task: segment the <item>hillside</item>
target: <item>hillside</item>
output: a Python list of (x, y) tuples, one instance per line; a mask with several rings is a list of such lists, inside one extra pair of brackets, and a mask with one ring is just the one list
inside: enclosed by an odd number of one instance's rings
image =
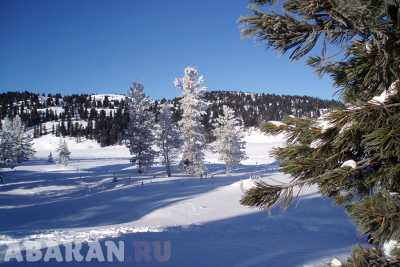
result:
[[(69, 136), (78, 138), (83, 137), (96, 140), (103, 146), (120, 144), (123, 140), (128, 121), (128, 116), (126, 110), (126, 96), (116, 94), (76, 95), (63, 96), (59, 94), (53, 95), (40, 95), (27, 92), (22, 93), (10, 92), (9, 93), (0, 94), (0, 118), (7, 116), (13, 117), (18, 113), (28, 127), (32, 127), (35, 138), (46, 134), (50, 132), (58, 136)], [(211, 133), (215, 122), (222, 112), (222, 107), (225, 105), (230, 107), (235, 111), (236, 115), (242, 119), (245, 127), (256, 127), (268, 120), (281, 121), (284, 116), (291, 115), (298, 117), (318, 117), (324, 112), (336, 106), (341, 105), (339, 101), (325, 100), (307, 96), (294, 96), (267, 94), (258, 94), (229, 91), (211, 91), (204, 94), (209, 103), (207, 111), (203, 118), (202, 122), (206, 130), (208, 142), (213, 140)], [(179, 97), (171, 100), (163, 99), (153, 101), (151, 107), (157, 118), (159, 111), (160, 103), (168, 102), (172, 104), (174, 121), (178, 122), (181, 118), (182, 111), (180, 107)], [(49, 125), (45, 122), (54, 122)]]

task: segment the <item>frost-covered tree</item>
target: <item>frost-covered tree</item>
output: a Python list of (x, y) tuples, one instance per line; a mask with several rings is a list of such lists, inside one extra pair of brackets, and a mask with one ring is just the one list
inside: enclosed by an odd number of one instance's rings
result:
[(18, 114), (13, 120), (5, 118), (0, 131), (0, 164), (4, 166), (13, 166), (31, 158), (35, 152), (32, 147), (33, 143), (32, 137), (25, 131), (25, 128)]
[(57, 151), (59, 155), (59, 163), (64, 165), (68, 165), (70, 158), (71, 153), (69, 150), (66, 140), (60, 138), (59, 143), (59, 147), (58, 145)]
[(154, 126), (155, 122), (154, 113), (150, 110), (151, 102), (149, 98), (144, 95), (144, 86), (138, 82), (134, 82), (130, 90), (130, 96), (128, 99), (129, 125), (128, 123), (127, 137), (128, 141), (127, 143), (131, 156), (132, 154), (131, 162), (136, 165), (139, 173), (141, 173), (147, 168), (153, 165), (154, 159), (157, 154), (153, 146), (155, 145)]
[(162, 156), (163, 162), (166, 168), (167, 175), (170, 177), (171, 175), (171, 166), (176, 160), (179, 148), (182, 146), (182, 140), (180, 136), (180, 132), (177, 127), (175, 123), (172, 119), (172, 114), (171, 107), (167, 102), (161, 105), (161, 110), (159, 116), (159, 128), (157, 132), (157, 144), (160, 150)]
[(224, 105), (223, 109), (223, 113), (217, 120), (217, 124), (215, 129), (214, 134), (216, 138), (215, 147), (215, 152), (217, 152), (219, 156), (219, 160), (223, 161), (225, 164), (225, 172), (230, 174), (232, 167), (240, 163), (244, 159), (246, 158), (245, 147), (246, 143), (243, 139), (243, 133), (241, 127), (242, 124), (240, 119), (236, 117), (234, 111), (230, 108)]
[(7, 167), (14, 166), (16, 163), (16, 146), (15, 137), (13, 133), (13, 129), (12, 122), (7, 116), (2, 124), (2, 128), (0, 131), (0, 167)]
[(184, 77), (175, 79), (175, 83), (176, 87), (182, 90), (182, 98), (180, 102), (182, 110), (182, 118), (180, 122), (184, 142), (182, 159), (180, 165), (185, 171), (188, 174), (197, 174), (201, 175), (205, 170), (204, 159), (205, 139), (203, 126), (201, 122), (202, 117), (205, 113), (207, 106), (207, 102), (203, 99), (206, 88), (203, 84), (203, 77), (199, 75), (198, 71), (194, 68), (188, 66), (184, 71)]
[(13, 120), (13, 129), (15, 141), (15, 155), (17, 163), (20, 163), (31, 158), (35, 152), (33, 148), (33, 137), (25, 132), (25, 128), (19, 116), (17, 115)]
[[(294, 196), (295, 188), (313, 185), (317, 185), (322, 195), (332, 198), (338, 204), (344, 206), (362, 233), (369, 237), (369, 241), (374, 246), (370, 248), (356, 248), (345, 266), (400, 266), (400, 87), (400, 2), (396, 0), (322, 0), (305, 1), (293, 0), (252, 0), (253, 4), (252, 14), (241, 19), (244, 26), (243, 33), (257, 38), (269, 47), (281, 52), (290, 52), (290, 58), (295, 60), (307, 55), (320, 43), (322, 47), (321, 54), (308, 57), (308, 64), (314, 68), (318, 74), (328, 74), (332, 79), (345, 106), (330, 112), (317, 121), (310, 119), (289, 117), (280, 125), (270, 123), (265, 126), (268, 133), (285, 133), (289, 136), (287, 146), (274, 150), (273, 155), (280, 161), (282, 171), (291, 175), (293, 179), (290, 183), (281, 185), (261, 183), (248, 191), (241, 202), (246, 205), (265, 207), (271, 207), (277, 204), (289, 205)], [(334, 45), (333, 55), (327, 55)], [(386, 247), (392, 247), (391, 252), (386, 251)]]

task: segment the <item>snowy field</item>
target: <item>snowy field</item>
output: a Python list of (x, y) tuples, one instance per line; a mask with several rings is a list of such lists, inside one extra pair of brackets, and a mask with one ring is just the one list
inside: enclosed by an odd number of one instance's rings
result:
[[(48, 152), (55, 154), (58, 138), (48, 135), (35, 140), (36, 158), (12, 170), (3, 171), (6, 183), (0, 187), (0, 260), (4, 257), (6, 245), (19, 244), (28, 240), (53, 241), (59, 244), (67, 244), (73, 241), (113, 240), (125, 242), (125, 264), (132, 266), (284, 266), (318, 266), (323, 262), (329, 262), (332, 257), (348, 252), (352, 245), (363, 241), (341, 208), (333, 206), (329, 200), (323, 199), (317, 194), (315, 188), (310, 188), (301, 193), (300, 199), (286, 212), (275, 209), (269, 212), (241, 206), (239, 201), (245, 190), (253, 186), (255, 176), (272, 183), (289, 181), (289, 177), (279, 173), (277, 164), (268, 154), (272, 147), (284, 145), (284, 137), (265, 136), (255, 130), (246, 135), (248, 159), (229, 176), (223, 174), (223, 166), (212, 152), (207, 152), (208, 177), (203, 179), (176, 173), (171, 178), (167, 178), (162, 167), (156, 166), (143, 175), (138, 175), (129, 163), (129, 152), (124, 146), (100, 147), (95, 141), (85, 141), (78, 144), (72, 139), (68, 139), (72, 160), (68, 166), (47, 163)], [(171, 257), (161, 262), (153, 258), (139, 262), (133, 254), (135, 241), (147, 244), (170, 244)], [(94, 261), (90, 263), (75, 263), (75, 265), (91, 266), (99, 264)], [(0, 266), (20, 266), (22, 263), (3, 263)], [(53, 263), (45, 266), (62, 266), (68, 263)], [(40, 266), (45, 263), (29, 263), (29, 266)], [(117, 262), (102, 265), (122, 265)], [(117, 182), (112, 181), (117, 176)]]

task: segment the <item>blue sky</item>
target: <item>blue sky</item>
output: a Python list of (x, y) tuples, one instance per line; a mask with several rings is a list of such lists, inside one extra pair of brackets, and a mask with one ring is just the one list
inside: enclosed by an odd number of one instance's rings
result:
[(28, 90), (38, 92), (60, 92), (64, 94), (79, 93), (125, 93), (134, 79), (144, 83), (146, 93), (155, 98), (171, 98), (181, 93), (173, 87), (173, 79), (182, 76), (184, 67), (188, 65), (196, 67), (205, 77), (206, 85), (211, 89), (238, 90), (267, 93), (308, 95), (332, 99), (334, 91), (328, 78), (321, 79), (303, 62), (289, 62), (288, 57), (280, 55), (253, 40), (241, 38), (237, 21), (240, 16), (247, 14), (247, 0), (206, 0), (202, 1), (188, 0), (153, 1), (125, 0), (0, 0), (0, 91)]

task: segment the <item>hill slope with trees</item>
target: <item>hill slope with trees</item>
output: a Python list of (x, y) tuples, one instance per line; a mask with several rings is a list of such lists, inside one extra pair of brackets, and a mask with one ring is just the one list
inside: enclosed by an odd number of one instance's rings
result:
[[(69, 136), (76, 137), (78, 141), (83, 137), (96, 140), (103, 146), (121, 143), (128, 126), (129, 119), (127, 105), (128, 101), (125, 96), (112, 94), (94, 95), (81, 94), (63, 96), (58, 94), (41, 95), (29, 92), (7, 92), (0, 95), (0, 118), (20, 116), (22, 121), (29, 127), (33, 129), (34, 138), (50, 133), (60, 136)], [(319, 117), (323, 112), (338, 106), (342, 106), (340, 102), (333, 100), (324, 100), (308, 96), (297, 96), (248, 93), (233, 91), (207, 91), (204, 96), (205, 100), (209, 103), (206, 113), (202, 118), (202, 123), (206, 131), (208, 141), (213, 140), (212, 131), (217, 120), (223, 112), (223, 106), (228, 106), (242, 119), (245, 127), (251, 127), (258, 126), (267, 121), (273, 120), (280, 121), (286, 116), (291, 115), (298, 117)], [(150, 109), (154, 112), (156, 121), (158, 120), (162, 104), (169, 103), (172, 108), (173, 118), (176, 123), (182, 119), (182, 110), (180, 104), (180, 96), (171, 100), (164, 99), (151, 101)]]

